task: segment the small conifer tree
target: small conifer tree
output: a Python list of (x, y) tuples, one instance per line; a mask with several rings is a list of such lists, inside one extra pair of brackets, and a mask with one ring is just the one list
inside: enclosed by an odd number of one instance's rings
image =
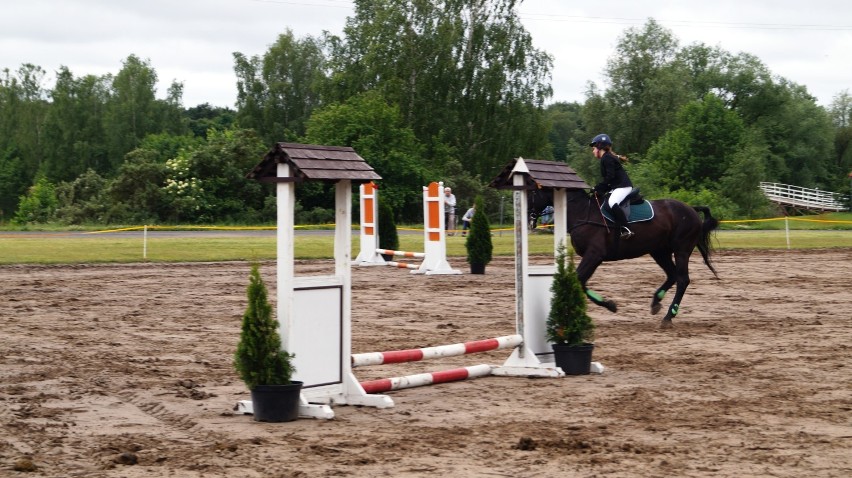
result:
[(272, 317), (272, 307), (268, 300), (267, 288), (260, 275), (258, 263), (253, 263), (251, 271), (249, 285), (247, 289), (248, 305), (243, 317), (240, 340), (234, 359), (234, 364), (241, 378), (251, 391), (258, 385), (285, 385), (290, 383), (294, 369), (291, 362), (293, 355), (281, 349), (281, 340), (278, 330), (278, 321)]
[(572, 249), (566, 265), (566, 247), (561, 243), (557, 249), (557, 271), (554, 276), (551, 288), (552, 293), (550, 310), (546, 324), (546, 335), (549, 342), (558, 344), (581, 345), (592, 341), (594, 337), (594, 323), (587, 313), (587, 305), (583, 287), (578, 278), (574, 264), (574, 254)]
[(492, 259), (493, 245), (491, 235), (490, 224), (485, 213), (484, 202), (482, 197), (478, 196), (475, 201), (475, 212), (471, 221), (470, 231), (466, 240), (465, 244), (467, 251), (467, 261), (471, 264), (488, 264)]
[(393, 250), (399, 250), (399, 238), (393, 215), (393, 208), (385, 202), (379, 202), (378, 209), (378, 226), (379, 248)]

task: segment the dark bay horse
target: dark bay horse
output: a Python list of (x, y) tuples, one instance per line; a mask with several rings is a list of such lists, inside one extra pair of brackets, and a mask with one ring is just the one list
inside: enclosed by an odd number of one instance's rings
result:
[[(649, 254), (665, 272), (667, 278), (652, 296), (651, 313), (656, 315), (661, 309), (661, 301), (669, 289), (676, 284), (676, 293), (667, 313), (661, 322), (661, 327), (666, 328), (672, 326), (672, 319), (677, 315), (682, 298), (689, 284), (688, 264), (693, 250), (697, 247), (706, 265), (718, 279), (717, 273), (710, 260), (711, 248), (710, 235), (718, 226), (718, 220), (713, 218), (708, 207), (692, 207), (671, 198), (651, 201), (655, 216), (649, 221), (631, 223), (630, 228), (637, 234), (629, 240), (617, 239), (618, 227), (603, 218), (594, 194), (580, 189), (568, 189), (567, 194), (567, 225), (573, 247), (582, 258), (577, 268), (578, 277), (591, 301), (613, 312), (617, 310), (616, 303), (587, 288), (587, 282), (602, 262), (636, 258)], [(548, 204), (552, 204), (552, 192), (534, 191), (529, 196), (529, 208), (532, 216), (538, 213)]]

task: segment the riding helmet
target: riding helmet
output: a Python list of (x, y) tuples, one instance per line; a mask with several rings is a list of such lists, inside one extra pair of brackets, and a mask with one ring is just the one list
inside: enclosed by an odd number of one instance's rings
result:
[(591, 140), (590, 146), (594, 147), (595, 146), (602, 147), (611, 146), (612, 142), (609, 136), (605, 134), (598, 134)]

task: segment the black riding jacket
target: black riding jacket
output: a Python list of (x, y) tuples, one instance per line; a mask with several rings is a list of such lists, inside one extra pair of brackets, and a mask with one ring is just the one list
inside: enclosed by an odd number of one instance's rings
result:
[(601, 172), (603, 178), (602, 182), (595, 186), (595, 191), (610, 191), (617, 188), (628, 187), (633, 187), (632, 183), (622, 165), (620, 159), (607, 150), (600, 160)]

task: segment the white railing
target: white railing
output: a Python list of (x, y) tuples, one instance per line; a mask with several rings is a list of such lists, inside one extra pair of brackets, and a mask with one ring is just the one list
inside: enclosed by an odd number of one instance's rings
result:
[(847, 209), (842, 197), (839, 193), (784, 184), (765, 182), (760, 182), (760, 188), (770, 201), (778, 203), (812, 209), (838, 211), (842, 211)]

